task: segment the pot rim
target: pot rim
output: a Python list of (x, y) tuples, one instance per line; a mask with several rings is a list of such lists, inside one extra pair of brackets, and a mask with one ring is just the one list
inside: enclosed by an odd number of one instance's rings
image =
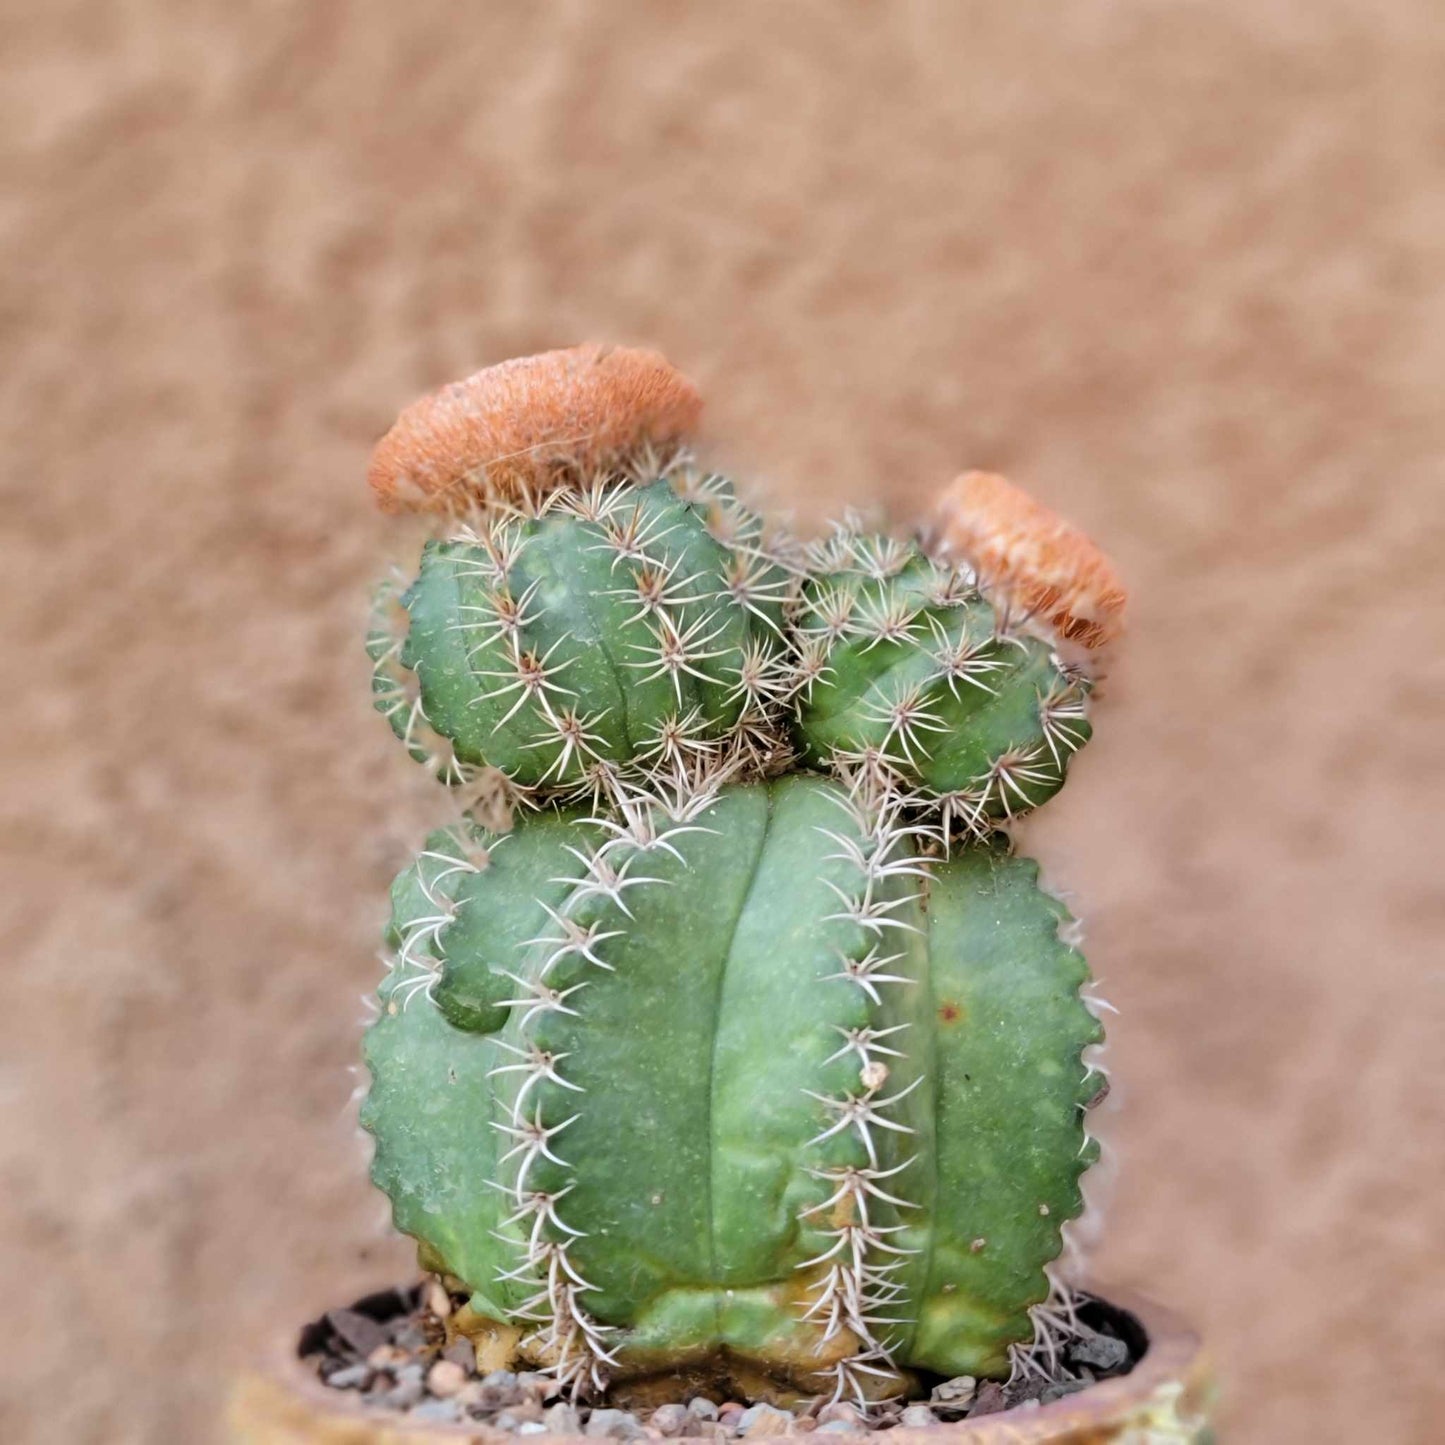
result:
[[(993, 1445), (1026, 1440), (1066, 1440), (1079, 1424), (1080, 1407), (1087, 1408), (1092, 1426), (1098, 1429), (1154, 1395), (1199, 1375), (1204, 1365), (1200, 1335), (1174, 1312), (1131, 1290), (1100, 1289), (1090, 1285), (1088, 1291), (1135, 1318), (1147, 1340), (1144, 1354), (1128, 1374), (1112, 1377), (1050, 1403), (1017, 1407), (979, 1418), (919, 1427), (896, 1426), (885, 1433), (891, 1445), (925, 1445), (945, 1439), (965, 1445)], [(354, 1392), (331, 1389), (303, 1364), (297, 1352), (298, 1326), (270, 1347), (231, 1393), (231, 1417), (238, 1419), (252, 1390), (281, 1390), (318, 1418), (371, 1427), (387, 1445), (419, 1445), (426, 1441), (515, 1442), (516, 1436), (483, 1422), (440, 1422), (413, 1419), (409, 1413), (364, 1405)], [(598, 1445), (594, 1437), (548, 1434), (541, 1445)], [(877, 1438), (877, 1432), (831, 1432), (836, 1443)]]

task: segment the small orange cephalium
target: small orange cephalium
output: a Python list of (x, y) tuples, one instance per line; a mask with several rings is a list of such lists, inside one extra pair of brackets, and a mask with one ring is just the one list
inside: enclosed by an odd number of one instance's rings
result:
[(390, 512), (454, 512), (487, 500), (514, 501), (546, 492), (563, 476), (586, 476), (651, 449), (664, 453), (682, 445), (696, 425), (703, 402), (693, 384), (656, 352), (591, 344), (505, 361), (422, 398), (404, 410), (373, 452), (367, 479), (381, 508)]
[(939, 550), (971, 565), (984, 583), (1030, 614), (1045, 618), (1061, 636), (1094, 651), (1113, 643), (1122, 630), (1126, 593), (1110, 561), (1087, 536), (1001, 476), (975, 471), (960, 476), (943, 492), (934, 515), (934, 539)]

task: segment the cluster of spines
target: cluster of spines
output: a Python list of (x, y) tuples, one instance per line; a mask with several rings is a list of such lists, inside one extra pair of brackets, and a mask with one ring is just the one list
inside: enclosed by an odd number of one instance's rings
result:
[[(783, 713), (793, 687), (785, 627), (780, 623), (795, 598), (799, 578), (786, 535), (770, 535), (762, 517), (737, 501), (731, 483), (721, 474), (701, 471), (682, 457), (664, 474), (677, 494), (703, 516), (707, 534), (732, 554), (722, 586), (716, 592), (686, 601), (732, 604), (762, 625), (763, 631), (747, 644), (736, 667), (711, 669), (720, 656), (707, 650), (715, 635), (711, 613), (685, 627), (674, 615), (679, 606), (677, 570), (633, 532), (632, 518), (608, 520), (608, 512), (626, 508), (627, 484), (609, 487), (604, 481), (564, 502), (580, 516), (603, 525), (620, 556), (634, 554), (640, 569), (635, 582), (639, 611), (655, 628), (656, 652), (632, 661), (642, 681), (666, 675), (678, 698), (679, 712), (664, 720), (640, 752), (640, 777), (635, 781), (613, 772), (604, 779), (604, 793), (616, 803), (641, 786), (707, 794), (731, 776), (766, 776), (783, 768), (791, 759)], [(684, 672), (700, 680), (731, 683), (727, 701), (740, 704), (740, 714), (722, 739), (707, 737), (698, 708), (682, 713), (680, 678)], [(653, 536), (652, 547), (665, 539)]]

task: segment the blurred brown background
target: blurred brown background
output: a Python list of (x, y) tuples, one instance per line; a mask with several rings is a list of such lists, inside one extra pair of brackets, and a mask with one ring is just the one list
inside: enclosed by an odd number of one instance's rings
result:
[(0, 1011), (4, 1441), (204, 1442), (224, 1370), (305, 1308), (410, 1267), (386, 1233), (344, 1110), (387, 880), (440, 803), (368, 708), (360, 634), (365, 589), (392, 544), (361, 485), (368, 446), (414, 393), (498, 358), (588, 337), (655, 343), (703, 384), (719, 455), (795, 497), (808, 517), (847, 498), (906, 510), (965, 464), (1005, 470), (1097, 534), (1136, 589), (1132, 643), (1111, 681), (1101, 735), (1027, 839), (1091, 920), (1091, 955), (1113, 1001), (1119, 1173), (1097, 1271), (1170, 1300), (1205, 1325), (1225, 1365), (1236, 1442), (1441, 1439), (1442, 1199), (1441, 590), (1445, 467), (1445, 12), (1434, 0), (851, 4), (3, 2), (8, 61), (0, 101), (6, 666), (4, 1007)]

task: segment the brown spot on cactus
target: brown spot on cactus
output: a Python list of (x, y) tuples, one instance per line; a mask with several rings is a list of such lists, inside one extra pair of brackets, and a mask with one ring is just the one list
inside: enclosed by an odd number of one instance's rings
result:
[(1094, 651), (1112, 643), (1122, 630), (1126, 593), (1109, 560), (1087, 536), (1001, 476), (977, 471), (961, 475), (946, 489), (935, 512), (936, 548), (971, 564), (984, 582), (1029, 612), (1047, 619), (1061, 636)]
[(655, 351), (590, 344), (501, 362), (418, 400), (404, 410), (373, 452), (367, 481), (385, 512), (454, 512), (488, 500), (511, 500), (549, 490), (560, 474), (587, 474), (653, 449), (666, 453), (683, 443), (695, 428), (703, 403), (694, 385)]

